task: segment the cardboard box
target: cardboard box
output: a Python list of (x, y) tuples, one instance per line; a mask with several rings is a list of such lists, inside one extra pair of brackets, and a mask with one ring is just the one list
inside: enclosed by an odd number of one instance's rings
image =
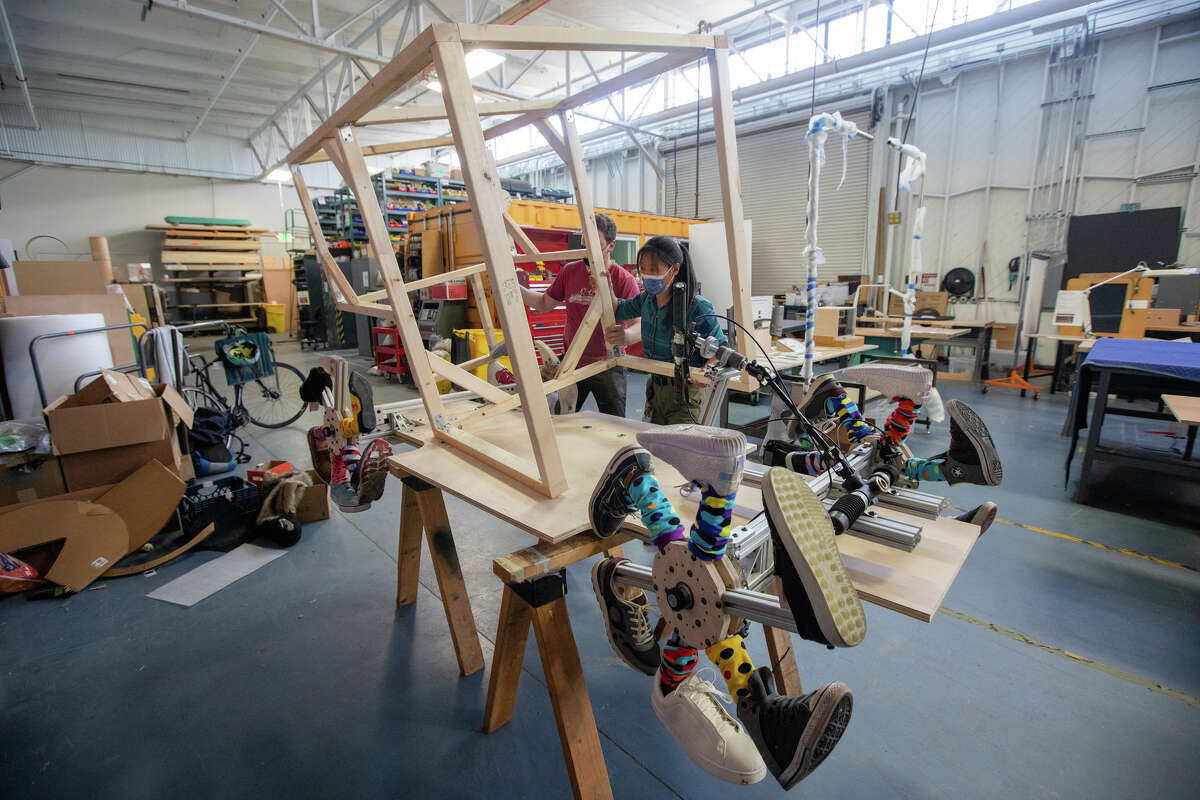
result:
[(0, 469), (0, 506), (23, 503), (63, 494), (66, 489), (59, 458), (52, 455), (19, 457), (14, 461), (10, 461), (11, 457), (5, 459), (8, 463)]
[(306, 473), (312, 481), (312, 486), (307, 488), (297, 509), (297, 519), (303, 524), (329, 519), (330, 513), (330, 487), (321, 478), (315, 470), (307, 470)]
[[(914, 311), (930, 308), (934, 309), (940, 315), (944, 317), (947, 313), (950, 296), (948, 292), (927, 292), (917, 291)], [(904, 316), (903, 301), (893, 295), (889, 295), (888, 315), (895, 316)]]
[(294, 470), (291, 462), (283, 460), (272, 460), (255, 465), (246, 472), (246, 480), (253, 485), (261, 487), (266, 473), (286, 474)]
[(106, 294), (109, 269), (99, 262), (86, 261), (53, 262), (49, 261), (17, 261), (12, 266), (20, 295), (61, 295)]
[[(162, 384), (153, 386), (149, 397), (139, 378), (107, 371), (75, 395), (60, 397), (44, 409), (55, 454), (59, 456), (66, 487), (72, 491), (120, 481), (151, 460), (158, 460), (184, 480), (195, 477), (190, 458), (185, 457), (178, 426), (191, 427), (193, 419), (192, 411), (183, 397), (171, 387)], [(79, 405), (81, 395), (95, 403)]]
[(1151, 328), (1155, 325), (1162, 325), (1175, 326), (1179, 325), (1182, 311), (1180, 309), (1166, 308), (1149, 308), (1146, 314), (1146, 327)]

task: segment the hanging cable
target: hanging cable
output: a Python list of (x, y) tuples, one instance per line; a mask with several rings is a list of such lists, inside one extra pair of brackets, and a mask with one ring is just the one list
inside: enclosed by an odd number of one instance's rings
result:
[[(933, 15), (929, 22), (929, 27), (926, 44), (924, 48), (921, 64), (913, 95), (913, 100), (908, 112), (900, 140), (901, 144), (907, 143), (907, 138), (919, 97), (928, 55), (940, 0), (935, 0)], [(901, 158), (897, 173), (897, 181), (899, 185), (903, 166), (903, 158)], [(896, 192), (894, 210), (899, 211), (900, 191)]]

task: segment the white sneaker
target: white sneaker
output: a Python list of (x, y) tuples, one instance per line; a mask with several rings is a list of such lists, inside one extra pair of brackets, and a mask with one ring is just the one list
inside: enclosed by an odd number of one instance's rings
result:
[(717, 676), (710, 667), (695, 672), (666, 696), (661, 692), (661, 669), (655, 677), (651, 693), (651, 704), (657, 716), (694, 763), (715, 777), (734, 784), (749, 785), (761, 781), (768, 770), (754, 743), (713, 695), (732, 701), (731, 697), (700, 676), (701, 671)]

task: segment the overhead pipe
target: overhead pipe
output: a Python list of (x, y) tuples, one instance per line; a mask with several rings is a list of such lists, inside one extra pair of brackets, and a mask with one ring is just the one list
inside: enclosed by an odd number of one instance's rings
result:
[(20, 61), (15, 40), (4, 3), (0, 0), (0, 21), (3, 25), (5, 37), (16, 75), (16, 79), (21, 87), (25, 104), (32, 120), (34, 129), (40, 130), (40, 125), (33, 106), (25, 74)]

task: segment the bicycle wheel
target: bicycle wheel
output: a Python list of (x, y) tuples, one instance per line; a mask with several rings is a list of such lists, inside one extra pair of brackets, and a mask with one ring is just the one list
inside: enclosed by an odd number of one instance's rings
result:
[(216, 410), (223, 410), (223, 406), (216, 397), (203, 388), (186, 386), (181, 389), (182, 394), (190, 407), (194, 411), (204, 408)]
[(305, 412), (306, 404), (300, 397), (300, 388), (305, 376), (297, 369), (289, 364), (275, 361), (273, 375), (243, 384), (241, 401), (249, 416), (251, 422), (261, 427), (274, 429), (285, 427), (296, 421)]

